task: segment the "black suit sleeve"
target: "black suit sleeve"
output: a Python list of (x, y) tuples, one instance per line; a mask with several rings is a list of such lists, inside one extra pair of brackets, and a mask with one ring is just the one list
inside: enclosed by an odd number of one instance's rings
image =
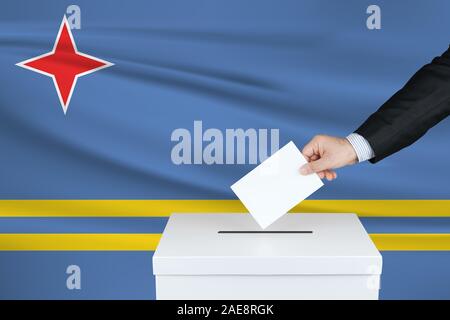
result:
[(375, 152), (375, 157), (369, 161), (374, 163), (412, 144), (427, 132), (431, 128), (450, 114), (450, 48), (441, 56), (436, 58), (430, 63), (421, 68), (406, 84), (403, 88), (396, 93), (373, 114), (355, 131), (367, 140)]

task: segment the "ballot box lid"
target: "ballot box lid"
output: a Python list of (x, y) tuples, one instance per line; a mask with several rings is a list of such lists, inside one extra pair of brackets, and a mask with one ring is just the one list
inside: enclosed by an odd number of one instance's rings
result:
[(274, 275), (279, 274), (340, 275), (351, 274), (356, 275), (381, 274), (382, 258), (378, 251), (355, 214), (288, 214), (263, 231), (250, 215), (233, 213), (221, 214), (189, 214), (183, 213), (171, 215), (153, 258), (153, 271), (155, 275)]

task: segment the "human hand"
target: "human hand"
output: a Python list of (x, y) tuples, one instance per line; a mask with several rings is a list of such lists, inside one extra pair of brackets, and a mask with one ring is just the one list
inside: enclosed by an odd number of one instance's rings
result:
[(357, 155), (353, 147), (347, 139), (323, 135), (317, 135), (307, 144), (303, 148), (302, 153), (309, 162), (300, 168), (300, 172), (302, 175), (306, 175), (316, 172), (321, 179), (327, 178), (327, 180), (331, 181), (337, 178), (337, 173), (332, 169), (335, 169), (349, 165), (354, 164), (358, 161)]

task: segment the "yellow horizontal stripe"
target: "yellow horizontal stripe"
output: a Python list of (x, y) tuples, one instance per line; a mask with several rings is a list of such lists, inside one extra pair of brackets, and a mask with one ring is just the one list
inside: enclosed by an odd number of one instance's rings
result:
[(383, 251), (450, 251), (450, 234), (371, 234), (370, 236), (378, 249), (378, 250)]
[(0, 234), (0, 251), (111, 251), (151, 251), (155, 250), (161, 236), (161, 234)]
[[(160, 238), (161, 234), (0, 234), (0, 251), (155, 251)], [(377, 247), (381, 251), (450, 251), (450, 234), (370, 234), (371, 237)]]
[[(239, 200), (0, 200), (0, 217), (81, 217), (85, 216), (96, 217), (155, 217), (168, 216), (174, 212), (208, 212), (212, 213), (225, 212), (237, 213), (238, 212), (248, 212)], [(306, 200), (290, 211), (295, 212), (352, 212), (364, 217), (450, 217), (450, 200)]]

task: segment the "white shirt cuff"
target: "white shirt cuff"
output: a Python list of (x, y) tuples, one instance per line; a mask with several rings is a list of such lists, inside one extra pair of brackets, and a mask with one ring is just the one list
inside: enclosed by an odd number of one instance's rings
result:
[(350, 143), (353, 147), (357, 155), (359, 163), (370, 159), (376, 156), (372, 148), (367, 140), (362, 136), (356, 133), (351, 133), (351, 134), (346, 137), (346, 138)]

